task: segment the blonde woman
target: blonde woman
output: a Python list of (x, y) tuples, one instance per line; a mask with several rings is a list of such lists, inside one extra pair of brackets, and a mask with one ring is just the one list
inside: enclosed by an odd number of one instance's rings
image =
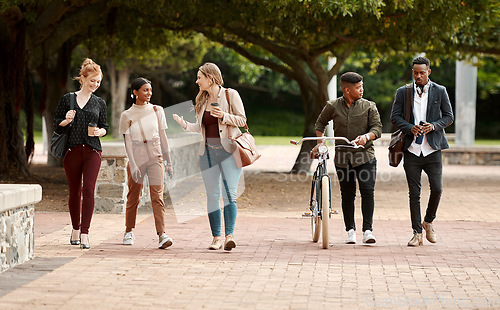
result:
[(159, 239), (158, 248), (164, 249), (172, 245), (173, 241), (166, 233), (166, 212), (163, 198), (164, 184), (164, 175), (165, 169), (172, 178), (172, 166), (168, 141), (165, 131), (167, 125), (163, 109), (159, 106), (151, 104), (152, 90), (151, 81), (141, 77), (133, 80), (130, 87), (132, 96), (133, 105), (121, 114), (119, 133), (124, 135), (125, 146), (129, 162), (127, 166), (128, 178), (128, 190), (126, 208), (126, 228), (123, 240), (123, 245), (133, 245), (135, 238), (133, 232), (136, 222), (136, 216), (142, 190), (144, 177), (148, 176), (151, 200), (157, 234)]
[[(233, 236), (237, 211), (236, 197), (238, 183), (242, 170), (238, 167), (233, 153), (236, 149), (232, 139), (241, 133), (238, 127), (244, 127), (246, 123), (246, 118), (243, 104), (241, 98), (236, 90), (224, 88), (222, 75), (218, 67), (212, 63), (206, 63), (199, 68), (196, 82), (200, 89), (195, 101), (196, 123), (189, 123), (175, 113), (173, 118), (186, 130), (201, 133), (203, 137), (198, 150), (201, 171), (207, 194), (207, 211), (213, 239), (209, 249), (218, 250), (224, 245), (224, 249), (229, 251), (237, 246)], [(221, 194), (221, 179), (222, 181), (222, 194), (224, 205), (224, 218), (225, 238), (224, 243), (221, 234), (221, 212), (219, 203)]]
[[(87, 57), (82, 64), (78, 77), (74, 77), (82, 84), (80, 90), (74, 93), (65, 94), (59, 101), (54, 119), (55, 132), (62, 132), (65, 126), (72, 124), (67, 144), (67, 151), (63, 158), (63, 166), (67, 177), (69, 189), (69, 197), (68, 204), (73, 229), (69, 240), (72, 245), (79, 245), (83, 249), (90, 249), (90, 243), (88, 234), (94, 209), (94, 197), (95, 185), (101, 162), (101, 153), (102, 149), (99, 137), (105, 136), (108, 130), (106, 104), (103, 99), (93, 94), (100, 86), (103, 76), (100, 66)], [(74, 96), (74, 110), (70, 110), (71, 96)], [(92, 124), (90, 130), (88, 124)]]

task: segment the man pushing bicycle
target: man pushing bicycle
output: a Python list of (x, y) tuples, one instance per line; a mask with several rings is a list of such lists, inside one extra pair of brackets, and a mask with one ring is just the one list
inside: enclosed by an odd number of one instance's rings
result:
[[(318, 118), (315, 125), (316, 135), (321, 138), (329, 121), (333, 121), (334, 137), (345, 137), (359, 145), (363, 144), (364, 148), (348, 148), (336, 147), (334, 162), (340, 186), (342, 201), (342, 209), (347, 235), (346, 244), (356, 244), (356, 229), (354, 215), (354, 204), (356, 193), (356, 179), (358, 182), (362, 201), (361, 206), (363, 217), (363, 243), (375, 243), (376, 239), (373, 233), (374, 191), (376, 176), (376, 163), (375, 152), (372, 141), (380, 137), (382, 132), (382, 123), (375, 103), (362, 98), (363, 94), (363, 77), (356, 72), (346, 72), (340, 78), (343, 97), (328, 101)], [(314, 147), (313, 152), (317, 153), (318, 147), (324, 143), (320, 139), (318, 144)]]

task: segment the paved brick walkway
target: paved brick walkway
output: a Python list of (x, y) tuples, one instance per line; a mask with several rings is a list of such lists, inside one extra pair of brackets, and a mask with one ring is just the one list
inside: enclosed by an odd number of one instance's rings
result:
[[(68, 213), (36, 213), (36, 259), (0, 274), (0, 309), (227, 309), (359, 309), (382, 308), (412, 309), (416, 308), (439, 309), (500, 308), (500, 215), (499, 202), (500, 167), (445, 166), (445, 192), (435, 225), (439, 240), (435, 245), (424, 241), (424, 247), (412, 248), (405, 246), (411, 234), (402, 167), (390, 169), (379, 155), (379, 176), (388, 175), (387, 179), (378, 181), (382, 186), (376, 192), (375, 232), (378, 240), (375, 245), (347, 245), (342, 242), (345, 236), (341, 214), (333, 216), (331, 227), (331, 243), (328, 250), (322, 250), (319, 244), (310, 242), (310, 221), (294, 211), (257, 213), (241, 209), (238, 215), (236, 238), (238, 247), (231, 252), (206, 250), (211, 240), (207, 219), (203, 217), (179, 223), (171, 211), (168, 219), (169, 233), (174, 239), (174, 245), (166, 250), (158, 250), (151, 214), (139, 214), (135, 246), (121, 246), (124, 221), (124, 215), (97, 214), (93, 217), (91, 236), (92, 249), (84, 251), (69, 245), (70, 226)], [(274, 159), (277, 153), (283, 154), (283, 162), (294, 158), (290, 148), (264, 147), (262, 160), (253, 169), (281, 171)], [(391, 190), (387, 184), (394, 184), (401, 189)], [(357, 224), (362, 223), (357, 209)], [(428, 198), (424, 188), (423, 202)]]

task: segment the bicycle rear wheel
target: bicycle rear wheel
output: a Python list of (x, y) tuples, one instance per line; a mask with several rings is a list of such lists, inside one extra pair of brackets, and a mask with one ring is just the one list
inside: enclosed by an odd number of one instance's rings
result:
[(318, 242), (321, 230), (321, 219), (319, 215), (319, 205), (321, 197), (320, 193), (317, 192), (317, 187), (316, 181), (313, 180), (311, 198), (310, 202), (311, 216), (311, 223), (312, 241), (314, 242)]
[(330, 184), (328, 176), (323, 176), (321, 183), (321, 208), (322, 212), (321, 216), (322, 228), (322, 248), (327, 249), (329, 245), (329, 229), (330, 207)]

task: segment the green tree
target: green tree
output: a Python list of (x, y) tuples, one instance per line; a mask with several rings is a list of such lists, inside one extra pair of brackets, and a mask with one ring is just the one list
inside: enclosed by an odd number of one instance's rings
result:
[[(33, 109), (33, 100), (28, 73), (38, 67), (63, 48), (65, 44), (71, 45), (70, 41), (87, 28), (105, 15), (111, 7), (107, 1), (101, 0), (77, 1), (66, 1), (62, 0), (46, 1), (27, 0), (23, 1), (11, 0), (4, 0), (0, 4), (0, 130), (4, 135), (4, 139), (0, 139), (0, 178), (15, 177), (28, 174), (27, 158), (32, 154), (34, 145), (32, 129)], [(27, 111), (28, 127), (28, 140), (25, 147), (23, 136), (19, 121), (20, 111), (23, 107)], [(28, 86), (26, 90), (24, 86), (25, 80)], [(61, 58), (66, 56), (61, 53)]]
[[(29, 133), (25, 151), (19, 120), (19, 112), (26, 100), (25, 84), (28, 73), (65, 47), (69, 51), (82, 40), (78, 36), (100, 20), (109, 18), (108, 13), (112, 8), (129, 9), (134, 13), (134, 25), (143, 29), (164, 28), (179, 31), (197, 31), (209, 38), (233, 49), (253, 62), (280, 73), (297, 82), (304, 103), (305, 115), (304, 135), (314, 135), (313, 123), (327, 100), (327, 84), (354, 51), (363, 50), (373, 53), (418, 52), (424, 51), (436, 55), (456, 55), (456, 52), (486, 52), (499, 55), (499, 41), (498, 4), (493, 0), (438, 0), (434, 1), (412, 0), (385, 1), (379, 0), (285, 0), (281, 1), (265, 0), (202, 1), (192, 0), (88, 0), (84, 1), (46, 0), (5, 0), (0, 3), (0, 75), (0, 130), (7, 138), (0, 140), (0, 176), (28, 174), (26, 157), (32, 153), (33, 139)], [(292, 171), (297, 172), (308, 170), (310, 163), (308, 152), (313, 144), (305, 144)], [(337, 57), (337, 64), (330, 70), (326, 70), (326, 59), (329, 55)], [(29, 131), (32, 118), (32, 100), (27, 100), (26, 106)], [(59, 53), (63, 61), (68, 53)]]
[[(120, 138), (118, 130), (121, 113), (125, 110), (126, 97), (131, 73), (142, 75), (151, 79), (151, 76), (160, 77), (162, 72), (168, 72), (176, 74), (198, 66), (208, 46), (207, 40), (201, 35), (196, 33), (186, 34), (158, 28), (142, 26), (135, 23), (135, 16), (133, 8), (123, 7), (111, 10), (107, 20), (92, 26), (89, 30), (87, 36), (81, 45), (87, 55), (91, 55), (104, 64), (110, 81), (109, 86), (111, 101), (107, 103), (111, 108), (111, 133), (114, 138)], [(155, 92), (154, 98), (155, 102), (161, 102), (161, 92)], [(101, 31), (105, 27), (111, 28), (106, 32)]]
[[(468, 1), (443, 0), (437, 1), (420, 1), (406, 0), (392, 1), (370, 0), (284, 1), (264, 0), (237, 0), (226, 2), (171, 0), (153, 12), (146, 9), (142, 12), (153, 24), (179, 30), (196, 30), (213, 40), (233, 49), (253, 62), (276, 71), (297, 82), (300, 89), (305, 111), (304, 136), (314, 136), (314, 122), (327, 100), (327, 86), (331, 78), (338, 73), (343, 64), (354, 51), (364, 50), (376, 54), (405, 52), (412, 53), (424, 51), (432, 55), (455, 55), (457, 51), (476, 52), (483, 50), (498, 55), (498, 4), (492, 0)], [(303, 145), (292, 172), (301, 172), (309, 170), (311, 161), (308, 154), (314, 142)], [(329, 71), (326, 67), (326, 59), (329, 55), (336, 57), (337, 63)], [(475, 20), (480, 20), (479, 26)]]

